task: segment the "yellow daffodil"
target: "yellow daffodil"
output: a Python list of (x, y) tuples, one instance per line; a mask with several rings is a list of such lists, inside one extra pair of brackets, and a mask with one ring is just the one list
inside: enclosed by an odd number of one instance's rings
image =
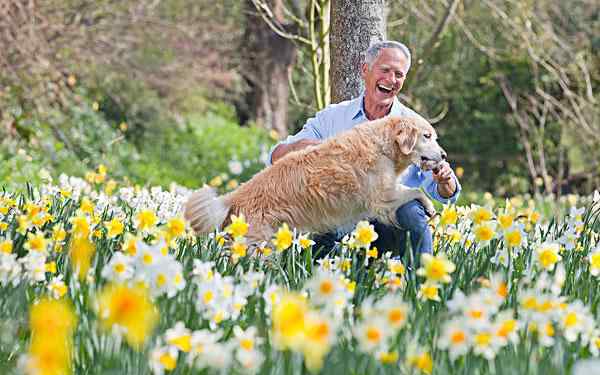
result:
[(139, 212), (136, 217), (136, 226), (138, 230), (143, 231), (147, 231), (153, 228), (156, 224), (158, 220), (157, 216), (152, 210), (148, 209), (144, 209)]
[[(590, 272), (593, 276), (597, 276), (596, 277), (600, 275), (600, 247), (593, 252), (589, 255)], [(1, 246), (0, 244), (0, 248), (1, 250)]]
[(274, 305), (272, 316), (272, 328), (275, 345), (280, 348), (289, 348), (296, 350), (301, 346), (304, 339), (305, 323), (306, 316), (308, 309), (305, 299), (297, 294), (292, 293), (282, 296), (278, 304)]
[(90, 241), (88, 237), (75, 237), (71, 239), (70, 250), (70, 255), (74, 273), (78, 274), (80, 280), (84, 279), (91, 265), (91, 261), (96, 249), (94, 243)]
[(536, 251), (537, 255), (537, 260), (540, 266), (544, 269), (549, 271), (553, 270), (556, 263), (563, 258), (559, 255), (559, 244), (555, 243), (544, 243), (538, 247)]
[(13, 241), (9, 239), (7, 239), (1, 242), (0, 243), (0, 252), (8, 254), (12, 253), (13, 249)]
[(486, 244), (494, 238), (495, 234), (495, 228), (494, 223), (490, 222), (486, 222), (484, 221), (477, 225), (473, 229), (473, 233), (477, 242), (483, 245)]
[(483, 222), (488, 221), (492, 219), (493, 215), (492, 211), (484, 207), (479, 206), (474, 209), (471, 213), (471, 217), (473, 222), (477, 225), (481, 224)]
[(91, 224), (89, 218), (85, 216), (77, 216), (70, 219), (72, 226), (72, 232), (74, 236), (79, 237), (89, 237), (91, 230)]
[(226, 232), (230, 234), (235, 238), (244, 237), (247, 233), (250, 225), (246, 222), (243, 214), (238, 215), (240, 216), (231, 215), (231, 224), (226, 228)]
[(420, 353), (408, 356), (408, 362), (410, 366), (426, 374), (431, 374), (433, 369), (433, 361), (431, 356), (428, 351), (424, 351)]
[(442, 254), (433, 257), (431, 254), (422, 254), (421, 261), (422, 266), (417, 271), (417, 275), (424, 276), (428, 281), (448, 283), (451, 281), (450, 273), (454, 272), (456, 266)]
[(125, 328), (125, 337), (128, 343), (136, 349), (140, 348), (150, 336), (158, 320), (158, 311), (152, 303), (150, 297), (146, 288), (140, 287), (131, 287), (123, 285), (113, 285), (104, 286), (98, 297), (98, 316), (103, 327), (110, 331), (116, 325)]
[(275, 235), (275, 239), (272, 240), (272, 242), (275, 246), (277, 251), (281, 252), (285, 250), (291, 246), (293, 242), (293, 233), (285, 222), (279, 229)]
[(23, 247), (29, 251), (44, 252), (46, 251), (48, 244), (48, 240), (44, 236), (44, 232), (39, 232), (35, 234), (31, 233), (28, 233), (27, 240)]
[(445, 206), (441, 214), (440, 220), (440, 224), (443, 226), (454, 225), (457, 223), (458, 219), (458, 214), (455, 206)]
[(354, 231), (354, 238), (356, 246), (361, 247), (368, 248), (373, 241), (377, 240), (378, 236), (374, 229), (374, 226), (367, 221), (360, 221), (357, 225)]
[(113, 238), (118, 236), (124, 232), (124, 225), (122, 221), (114, 217), (111, 221), (107, 222), (105, 222), (105, 226), (107, 230), (107, 237), (109, 238)]
[(179, 237), (185, 233), (185, 222), (182, 218), (178, 217), (169, 220), (166, 225), (168, 236), (171, 238), (175, 238)]

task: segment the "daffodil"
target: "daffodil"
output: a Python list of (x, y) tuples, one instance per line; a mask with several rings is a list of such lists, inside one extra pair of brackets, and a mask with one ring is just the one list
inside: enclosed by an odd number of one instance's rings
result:
[(555, 243), (551, 243), (545, 242), (536, 249), (537, 259), (538, 264), (544, 269), (550, 271), (554, 269), (555, 264), (563, 258), (559, 254), (559, 244)]
[(374, 231), (374, 226), (367, 221), (360, 221), (353, 232), (353, 236), (355, 245), (360, 248), (368, 248), (372, 242), (378, 239), (378, 234)]
[(304, 298), (297, 294), (290, 293), (282, 296), (279, 302), (273, 307), (272, 318), (272, 329), (275, 346), (283, 349), (288, 348), (295, 350), (300, 349), (303, 343), (305, 331), (305, 321), (308, 311), (308, 307)]
[(13, 241), (9, 239), (6, 239), (0, 242), (0, 252), (3, 253), (8, 254), (12, 253), (13, 249)]
[(63, 226), (60, 223), (59, 225), (55, 225), (52, 230), (52, 240), (56, 242), (61, 242), (65, 240), (66, 238), (67, 233)]
[(107, 237), (110, 238), (114, 238), (120, 235), (124, 232), (124, 225), (122, 221), (116, 218), (114, 218), (110, 221), (105, 223), (105, 226), (107, 230)]
[(39, 232), (35, 234), (30, 232), (27, 237), (27, 241), (25, 243), (23, 247), (29, 251), (42, 252), (46, 252), (48, 245), (48, 240), (44, 236), (44, 232)]
[(458, 214), (455, 206), (452, 206), (449, 205), (445, 206), (441, 214), (440, 220), (440, 224), (443, 226), (454, 225), (457, 223), (458, 219)]
[(442, 332), (438, 341), (438, 346), (442, 349), (447, 350), (451, 360), (455, 360), (459, 357), (468, 353), (470, 347), (471, 335), (467, 324), (461, 319), (453, 319), (443, 324)]
[(60, 275), (52, 279), (48, 285), (48, 289), (50, 293), (55, 299), (59, 299), (63, 297), (67, 292), (68, 288), (62, 279), (62, 275)]
[(167, 231), (168, 234), (170, 238), (175, 238), (179, 237), (185, 233), (185, 223), (183, 219), (179, 217), (176, 217), (169, 220), (166, 225)]
[(74, 236), (79, 237), (88, 237), (91, 232), (91, 226), (90, 219), (86, 216), (81, 215), (77, 216), (71, 218), (70, 221), (72, 225), (72, 229), (71, 230)]
[(127, 341), (134, 348), (139, 349), (146, 341), (151, 334), (158, 320), (158, 311), (152, 303), (149, 296), (147, 289), (140, 287), (130, 287), (118, 284), (109, 284), (103, 288), (99, 294), (97, 303), (98, 309), (98, 316), (103, 327), (110, 331), (115, 326), (126, 328), (124, 334)]
[(240, 258), (246, 256), (247, 250), (248, 247), (246, 243), (242, 241), (234, 241), (231, 247), (232, 258), (235, 262), (236, 261)]
[(244, 214), (240, 214), (239, 216), (231, 215), (231, 224), (225, 229), (227, 233), (231, 234), (234, 239), (241, 237), (244, 237), (247, 233), (249, 228), (249, 224), (245, 220)]
[(69, 302), (65, 300), (54, 300), (45, 298), (33, 305), (30, 311), (30, 325), (32, 333), (27, 361), (25, 364), (27, 370), (33, 373), (48, 374), (69, 374), (71, 369), (72, 335), (77, 324), (77, 318)]
[(167, 330), (165, 334), (165, 339), (168, 344), (173, 346), (177, 348), (177, 349), (186, 353), (190, 352), (192, 346), (191, 343), (191, 339), (192, 335), (190, 329), (186, 328), (184, 322), (177, 322), (174, 327)]
[(478, 225), (484, 222), (489, 221), (492, 219), (493, 215), (492, 211), (484, 207), (478, 206), (476, 206), (471, 212), (471, 218), (473, 222), (477, 225)]
[(483, 221), (479, 224), (473, 228), (473, 233), (477, 242), (482, 246), (487, 245), (495, 236), (495, 223), (488, 221)]
[(70, 248), (70, 256), (74, 272), (74, 273), (78, 274), (80, 280), (84, 279), (91, 265), (91, 261), (96, 249), (95, 244), (86, 237), (75, 237), (71, 239)]
[(426, 282), (420, 285), (419, 290), (417, 294), (417, 298), (424, 301), (430, 300), (439, 302), (441, 300), (439, 296), (439, 284), (430, 281), (426, 281)]
[[(590, 272), (592, 276), (598, 277), (600, 274), (600, 246), (598, 246), (591, 252), (589, 256)], [(2, 245), (0, 245), (0, 250), (2, 247)]]
[(84, 197), (81, 201), (79, 209), (80, 212), (84, 214), (90, 215), (90, 216), (94, 214), (94, 209), (95, 207), (93, 203), (86, 197)]
[(433, 361), (431, 356), (428, 351), (421, 351), (417, 353), (412, 354), (407, 357), (408, 364), (412, 367), (426, 374), (431, 374), (433, 369)]
[(156, 224), (158, 220), (157, 216), (152, 210), (148, 209), (144, 209), (139, 212), (136, 217), (135, 223), (138, 230), (143, 231), (148, 231), (153, 228)]
[(417, 271), (417, 275), (426, 277), (427, 281), (449, 283), (451, 280), (450, 273), (454, 272), (456, 266), (442, 254), (435, 256), (426, 253), (421, 255), (421, 262), (422, 266)]
[(524, 226), (521, 224), (514, 224), (508, 228), (504, 232), (504, 240), (506, 244), (509, 248), (515, 248), (521, 246), (525, 238)]
[(277, 251), (281, 252), (285, 250), (291, 246), (293, 242), (293, 233), (285, 222), (278, 230), (272, 242), (275, 246)]

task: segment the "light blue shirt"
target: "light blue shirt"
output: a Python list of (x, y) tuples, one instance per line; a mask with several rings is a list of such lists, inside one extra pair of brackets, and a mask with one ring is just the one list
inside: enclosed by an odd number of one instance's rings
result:
[[(267, 165), (271, 164), (273, 150), (279, 145), (294, 143), (303, 139), (324, 140), (344, 131), (348, 130), (361, 123), (368, 121), (364, 109), (364, 92), (360, 97), (339, 103), (330, 105), (318, 112), (314, 117), (309, 119), (297, 134), (289, 136), (272, 148), (267, 159)], [(402, 172), (401, 183), (409, 187), (421, 187), (429, 196), (438, 201), (444, 203), (455, 203), (458, 198), (461, 187), (455, 175), (454, 176), (457, 188), (452, 197), (445, 198), (440, 195), (437, 189), (437, 184), (433, 179), (431, 171), (422, 171), (417, 165), (411, 164), (403, 174)], [(389, 115), (398, 116), (421, 116), (401, 103), (397, 98), (395, 98)]]

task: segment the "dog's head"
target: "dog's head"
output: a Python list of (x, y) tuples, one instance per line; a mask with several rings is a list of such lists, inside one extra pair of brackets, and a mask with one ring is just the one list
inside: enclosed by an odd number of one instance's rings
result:
[(396, 153), (399, 159), (404, 159), (408, 158), (412, 163), (418, 165), (424, 170), (428, 170), (436, 168), (442, 161), (446, 160), (447, 156), (446, 152), (441, 148), (437, 142), (437, 135), (433, 127), (425, 120), (419, 117), (397, 117), (392, 119), (392, 135)]

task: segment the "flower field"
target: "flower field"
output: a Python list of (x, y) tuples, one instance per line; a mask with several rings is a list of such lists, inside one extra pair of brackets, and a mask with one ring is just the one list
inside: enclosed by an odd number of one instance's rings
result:
[(532, 200), (511, 199), (500, 205), (445, 206), (431, 222), (435, 235), (434, 254), (414, 259), (409, 252), (400, 260), (371, 246), (377, 235), (370, 224), (362, 221), (342, 242), (338, 253), (313, 261), (311, 236), (283, 225), (272, 240), (255, 249), (244, 240), (249, 230), (243, 216), (233, 217), (231, 225), (207, 238), (195, 238), (181, 217), (188, 190), (121, 186), (106, 177), (106, 170), (100, 168), (83, 179), (63, 176), (56, 182), (29, 188), (26, 193), (0, 192), (0, 374), (210, 374), (215, 373), (450, 374), (564, 374), (600, 353), (600, 328), (598, 320), (600, 261), (600, 203), (595, 198), (579, 198), (559, 217), (542, 216)]

